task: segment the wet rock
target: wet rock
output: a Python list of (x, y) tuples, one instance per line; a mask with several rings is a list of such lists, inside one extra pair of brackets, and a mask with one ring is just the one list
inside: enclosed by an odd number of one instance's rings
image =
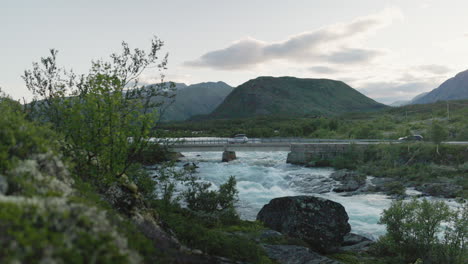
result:
[(289, 186), (303, 193), (327, 193), (331, 191), (335, 182), (331, 178), (320, 175), (308, 174), (296, 174), (292, 177), (288, 176), (284, 178), (289, 182)]
[(340, 170), (333, 173), (332, 173), (330, 177), (335, 180), (340, 182), (341, 184), (333, 189), (333, 191), (338, 192), (348, 192), (355, 191), (360, 188), (363, 187), (366, 183), (366, 176), (358, 173), (356, 172), (345, 170)]
[(461, 192), (463, 188), (460, 186), (453, 183), (424, 183), (426, 184), (419, 185), (415, 187), (415, 189), (422, 192), (427, 195), (446, 198), (455, 198)]
[(236, 159), (236, 155), (235, 151), (224, 151), (222, 155), (222, 162), (227, 162), (232, 161)]
[(306, 247), (291, 245), (263, 245), (264, 250), (270, 258), (276, 261), (281, 264), (340, 264), (342, 263), (335, 260), (330, 259), (315, 252)]
[(263, 231), (262, 231), (259, 236), (259, 237), (261, 240), (268, 239), (278, 239), (284, 236), (279, 232), (278, 232), (274, 230), (268, 229)]
[(374, 178), (369, 182), (371, 182), (371, 186), (368, 189), (369, 192), (388, 192), (389, 190), (389, 186), (391, 186), (391, 183), (395, 181), (395, 179), (389, 178)]
[(348, 233), (350, 234), (345, 235), (344, 240), (342, 246), (339, 250), (345, 251), (360, 252), (367, 251), (371, 245), (375, 242), (367, 238), (353, 233)]
[(200, 168), (193, 162), (189, 163), (191, 162), (184, 164), (183, 166), (185, 170), (189, 170), (192, 171), (198, 168)]
[(8, 184), (7, 180), (5, 176), (0, 175), (0, 195), (6, 195), (6, 194), (8, 190)]
[(311, 196), (296, 196), (292, 197), (286, 197), (276, 198), (272, 200), (260, 210), (256, 219), (261, 221), (268, 227), (289, 236), (298, 238), (304, 241), (310, 245), (312, 249), (322, 253), (331, 253), (336, 252), (343, 242), (343, 238), (351, 229), (348, 223), (349, 218), (344, 208), (341, 204), (328, 200)]

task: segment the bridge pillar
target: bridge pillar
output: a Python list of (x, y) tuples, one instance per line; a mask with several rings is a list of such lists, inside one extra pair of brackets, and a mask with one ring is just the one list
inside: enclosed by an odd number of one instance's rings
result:
[(236, 155), (235, 151), (224, 150), (223, 154), (222, 155), (222, 162), (228, 162), (236, 159)]

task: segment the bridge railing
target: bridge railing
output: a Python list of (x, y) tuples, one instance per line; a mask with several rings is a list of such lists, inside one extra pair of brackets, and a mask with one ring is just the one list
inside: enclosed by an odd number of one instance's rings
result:
[[(363, 143), (394, 142), (398, 142), (395, 140), (390, 140), (368, 139), (364, 140), (360, 139), (317, 139), (295, 138), (250, 138), (246, 144), (251, 144), (274, 143), (287, 143), (291, 144), (296, 143)], [(230, 138), (211, 138), (207, 139), (203, 138), (199, 139), (191, 138), (189, 139), (180, 138), (167, 140), (165, 142), (170, 144), (177, 145), (192, 145), (215, 144), (228, 144), (233, 143)]]

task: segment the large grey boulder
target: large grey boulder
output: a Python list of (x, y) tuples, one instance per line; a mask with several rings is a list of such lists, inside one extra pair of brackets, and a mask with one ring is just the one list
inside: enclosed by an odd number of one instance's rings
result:
[(268, 256), (272, 259), (281, 264), (340, 264), (342, 263), (318, 254), (306, 247), (291, 245), (264, 245), (263, 247)]
[(256, 219), (262, 222), (268, 227), (289, 236), (301, 239), (309, 244), (311, 248), (321, 253), (330, 253), (337, 252), (343, 241), (343, 237), (350, 232), (351, 228), (348, 222), (349, 218), (344, 208), (341, 204), (325, 199), (312, 196), (296, 196), (292, 197), (286, 197), (276, 198), (272, 200), (260, 210)]

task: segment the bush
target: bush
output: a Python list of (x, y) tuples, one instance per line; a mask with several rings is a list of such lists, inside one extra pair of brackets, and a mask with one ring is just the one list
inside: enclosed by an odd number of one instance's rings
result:
[[(380, 221), (382, 224), (386, 224), (387, 234), (380, 238), (377, 246), (379, 255), (390, 256), (389, 263), (413, 263), (420, 259), (425, 263), (443, 264), (445, 263), (462, 264), (468, 255), (467, 249), (465, 243), (468, 233), (468, 217), (467, 207), (455, 212), (448, 207), (444, 202), (430, 202), (425, 199), (421, 201), (415, 200), (409, 202), (397, 201), (393, 202), (390, 208), (384, 211)], [(443, 223), (447, 223), (448, 227), (444, 231), (444, 238), (440, 238)]]
[(190, 180), (188, 184), (188, 188), (183, 195), (187, 203), (187, 207), (192, 210), (197, 211), (202, 211), (207, 213), (211, 213), (222, 212), (234, 208), (234, 204), (237, 200), (238, 192), (236, 188), (236, 180), (234, 176), (231, 176), (226, 183), (221, 185), (218, 191), (210, 190), (211, 184), (209, 183), (199, 181), (198, 179), (194, 177)]
[(404, 185), (401, 182), (397, 181), (393, 181), (395, 182), (390, 182), (385, 184), (385, 189), (389, 190), (386, 192), (391, 195), (396, 195), (401, 196), (405, 195), (406, 191), (406, 189)]
[(56, 141), (57, 135), (48, 129), (37, 124), (27, 121), (21, 110), (21, 106), (16, 102), (9, 99), (0, 97), (0, 174), (4, 174), (6, 170), (13, 168), (18, 161), (26, 158), (30, 155), (52, 151), (53, 152), (57, 151), (58, 145)]
[(174, 205), (168, 207), (160, 201), (155, 201), (153, 205), (157, 208), (161, 217), (171, 230), (175, 232), (179, 240), (185, 245), (194, 249), (199, 249), (208, 254), (214, 256), (220, 256), (243, 262), (252, 263), (272, 263), (264, 251), (258, 244), (242, 234), (238, 234), (244, 231), (248, 232), (250, 231), (255, 232), (263, 226), (247, 221), (239, 221), (234, 225), (228, 222), (216, 221), (202, 214)]

